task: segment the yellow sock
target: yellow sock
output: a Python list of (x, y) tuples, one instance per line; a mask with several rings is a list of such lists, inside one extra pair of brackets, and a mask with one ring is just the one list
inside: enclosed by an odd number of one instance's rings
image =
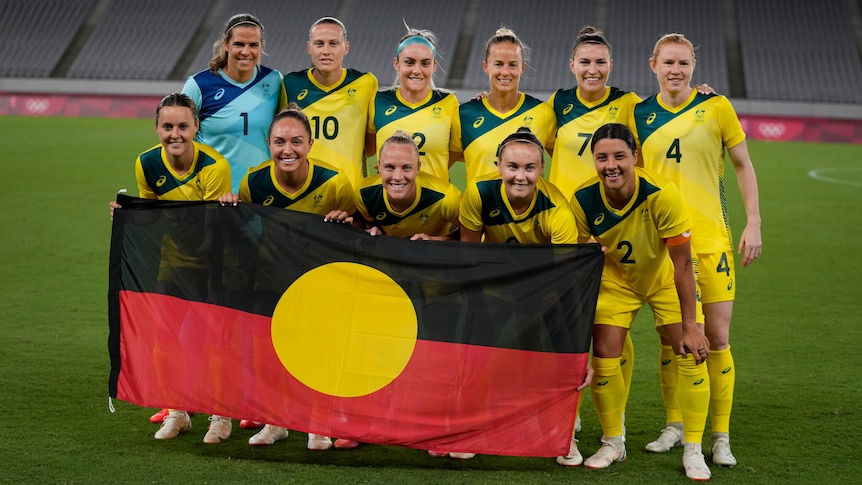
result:
[(629, 395), (633, 370), (634, 358), (634, 349), (631, 337), (631, 333), (627, 332), (620, 360), (621, 370), (625, 386), (625, 390), (626, 402)]
[(625, 406), (625, 386), (621, 371), (619, 358), (601, 358), (593, 357), (593, 364), (595, 372), (591, 385), (592, 396), (603, 430), (603, 435), (609, 437), (622, 435), (622, 416)]
[[(579, 392), (578, 402), (577, 403), (576, 408), (575, 423), (577, 423), (577, 417), (579, 416), (581, 409), (583, 403), (585, 398), (584, 394), (587, 390), (586, 387), (585, 389)], [(576, 431), (574, 427), (573, 426), (573, 437), (576, 433)]]
[(677, 390), (678, 368), (677, 357), (671, 345), (661, 345), (659, 357), (659, 370), (662, 396), (666, 412), (667, 419), (667, 423), (680, 423), (683, 421), (677, 397)]
[(709, 408), (710, 392), (710, 378), (706, 363), (696, 364), (694, 359), (690, 354), (684, 357), (677, 356), (679, 370), (677, 395), (683, 422), (685, 442), (701, 443)]
[(707, 360), (711, 391), (710, 408), (712, 432), (729, 433), (729, 423), (733, 400), (733, 395), (735, 380), (735, 368), (733, 358), (729, 347), (720, 351), (711, 351)]

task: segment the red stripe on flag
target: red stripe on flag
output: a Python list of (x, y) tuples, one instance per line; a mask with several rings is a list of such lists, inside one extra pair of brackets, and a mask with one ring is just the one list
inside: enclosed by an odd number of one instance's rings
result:
[(215, 305), (191, 302), (165, 295), (124, 291), (120, 292), (120, 341), (121, 363), (117, 397), (132, 403), (153, 407), (171, 407), (277, 424), (293, 429), (372, 443), (408, 446), (413, 448), (523, 456), (559, 456), (567, 453), (574, 421), (578, 386), (583, 379), (588, 354), (560, 354), (418, 340), (413, 355), (401, 375), (380, 390), (365, 396), (348, 398), (325, 395), (299, 382), (284, 368), (273, 347), (270, 330), (270, 318)]

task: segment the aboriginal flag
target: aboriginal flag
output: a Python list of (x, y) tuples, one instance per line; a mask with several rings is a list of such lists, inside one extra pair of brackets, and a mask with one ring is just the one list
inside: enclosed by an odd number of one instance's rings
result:
[(584, 379), (603, 258), (598, 245), (516, 245), (418, 241), (383, 236), (373, 237), (349, 225), (324, 223), (321, 216), (250, 204), (224, 208), (215, 203), (147, 201), (119, 195), (122, 208), (114, 211), (109, 274), (109, 308), (110, 396), (143, 406), (175, 408), (266, 422), (297, 430), (365, 442), (449, 451), (522, 456), (566, 455), (575, 417), (578, 386)]

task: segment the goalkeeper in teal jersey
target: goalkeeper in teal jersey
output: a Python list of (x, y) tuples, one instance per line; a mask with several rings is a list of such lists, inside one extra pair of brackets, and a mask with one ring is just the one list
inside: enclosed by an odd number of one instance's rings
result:
[(259, 64), (264, 45), (264, 29), (259, 20), (251, 14), (238, 14), (231, 17), (225, 25), (223, 35), (214, 45), (214, 56), (208, 68), (188, 78), (182, 90), (194, 100), (200, 113), (200, 126), (196, 140), (212, 146), (226, 157), (232, 168), (233, 192), (238, 190), (240, 180), (250, 168), (268, 159), (269, 153), (266, 142), (267, 130), (274, 115), (286, 104), (282, 84), (282, 75), (278, 71)]

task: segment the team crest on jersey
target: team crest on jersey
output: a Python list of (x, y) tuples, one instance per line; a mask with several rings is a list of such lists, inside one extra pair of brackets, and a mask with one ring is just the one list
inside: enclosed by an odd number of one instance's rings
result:
[(619, 109), (617, 106), (611, 106), (608, 111), (608, 115), (610, 119), (616, 119)]
[(562, 114), (565, 115), (569, 114), (573, 108), (574, 107), (573, 104), (569, 103), (562, 111)]
[(441, 119), (442, 114), (442, 110), (443, 109), (438, 106), (433, 108), (432, 107), (433, 118), (436, 119)]
[(318, 194), (313, 197), (313, 202), (315, 207), (319, 208), (323, 206), (323, 196), (322, 194)]
[(650, 220), (650, 213), (648, 208), (644, 207), (641, 211), (643, 221), (646, 222)]
[(272, 195), (267, 196), (262, 203), (262, 205), (266, 206), (270, 206), (272, 204), (274, 200), (274, 196)]
[(156, 186), (159, 187), (163, 186), (166, 183), (167, 179), (165, 175), (162, 175), (156, 182)]
[(529, 127), (531, 127), (534, 117), (528, 115), (523, 118), (524, 126)]
[(429, 215), (424, 213), (422, 214), (421, 214), (419, 218), (420, 220), (420, 225), (426, 225), (429, 219)]
[(350, 102), (354, 102), (356, 98), (357, 90), (354, 88), (349, 88), (347, 91), (347, 101)]
[(220, 100), (223, 96), (225, 94), (225, 90), (224, 88), (220, 88), (216, 93), (214, 96), (214, 100)]
[(605, 217), (604, 213), (601, 213), (597, 215), (598, 216), (594, 219), (593, 224), (594, 226), (598, 226), (601, 225)]
[(303, 100), (308, 94), (308, 89), (304, 89), (300, 91), (296, 97), (297, 100)]
[(485, 118), (480, 116), (472, 123), (473, 128), (479, 128), (484, 123), (485, 119)]
[(696, 122), (703, 122), (705, 118), (706, 110), (702, 108), (700, 108), (696, 110), (695, 114), (696, 118)]
[(375, 217), (376, 220), (381, 221), (385, 219), (387, 215), (385, 212), (379, 212)]
[(397, 109), (398, 108), (394, 105), (392, 105), (383, 113), (387, 116), (388, 116), (392, 115)]
[(648, 116), (646, 120), (646, 124), (649, 125), (653, 123), (656, 117), (657, 116), (655, 112), (653, 112)]
[(264, 92), (269, 92), (270, 84), (267, 82), (261, 83), (261, 85)]

